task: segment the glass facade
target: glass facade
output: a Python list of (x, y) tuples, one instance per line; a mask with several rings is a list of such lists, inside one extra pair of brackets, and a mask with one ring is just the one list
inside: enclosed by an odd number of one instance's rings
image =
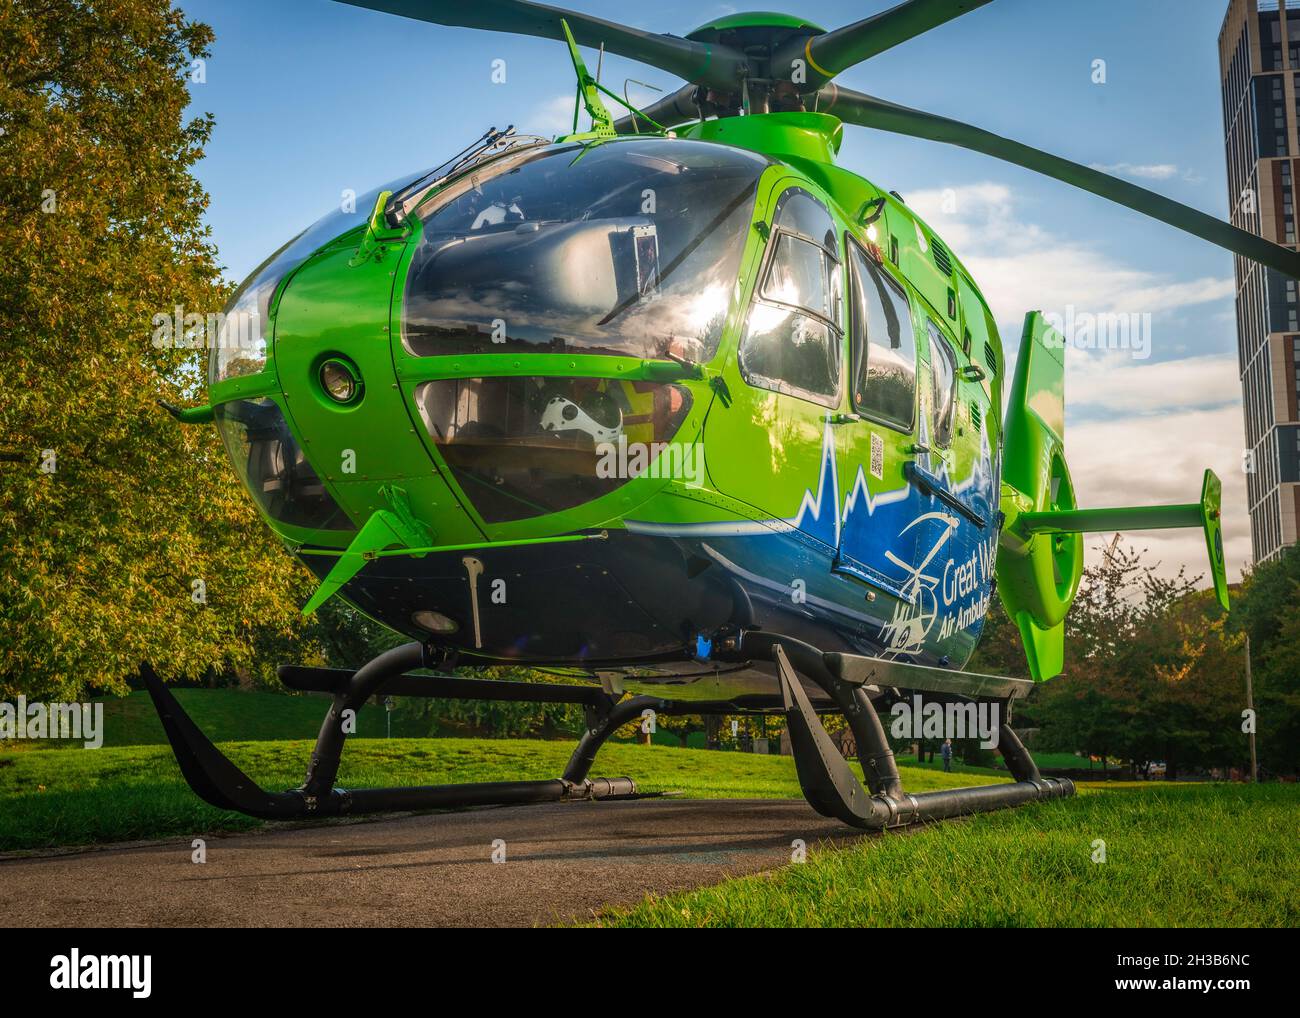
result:
[(1300, 423), (1277, 428), (1279, 461), (1280, 465), (1280, 480), (1285, 483), (1293, 483), (1300, 482)]
[[(1230, 219), (1234, 225), (1293, 249), (1300, 240), (1296, 222), (1295, 189), (1300, 168), (1295, 133), (1300, 116), (1300, 2), (1275, 0), (1229, 0), (1219, 45)], [(1237, 340), (1245, 425), (1244, 457), (1254, 560), (1267, 561), (1300, 539), (1300, 412), (1300, 334), (1300, 284), (1240, 256), (1234, 258), (1237, 316)]]
[(1262, 157), (1272, 157), (1288, 155), (1287, 108), (1283, 75), (1279, 74), (1257, 76), (1252, 82), (1252, 87), (1259, 152)]

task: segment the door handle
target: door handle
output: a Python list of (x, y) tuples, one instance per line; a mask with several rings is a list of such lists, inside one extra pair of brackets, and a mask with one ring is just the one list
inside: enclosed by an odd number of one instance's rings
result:
[(940, 479), (923, 468), (915, 461), (909, 461), (904, 466), (904, 476), (919, 488), (923, 494), (931, 495), (976, 525), (979, 529), (986, 529), (989, 521), (982, 516), (962, 498), (944, 485)]

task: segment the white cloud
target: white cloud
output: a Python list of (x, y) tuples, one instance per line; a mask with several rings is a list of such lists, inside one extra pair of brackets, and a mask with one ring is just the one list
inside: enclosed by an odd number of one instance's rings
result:
[(1178, 177), (1191, 182), (1198, 182), (1201, 178), (1191, 170), (1181, 171), (1176, 164), (1163, 163), (1159, 164), (1132, 164), (1125, 161), (1113, 164), (1091, 164), (1089, 168), (1113, 175), (1148, 180), (1167, 180)]
[[(521, 119), (521, 130), (544, 136), (552, 136), (570, 132), (573, 128), (574, 94), (553, 96), (536, 106), (525, 119)], [(579, 124), (581, 130), (584, 126), (584, 121), (580, 117)]]
[[(1251, 556), (1245, 478), (1242, 468), (1244, 425), (1239, 404), (1210, 409), (1167, 412), (1154, 417), (1131, 416), (1067, 426), (1066, 451), (1079, 505), (1093, 507), (1190, 503), (1198, 500), (1204, 468), (1213, 469), (1223, 482), (1223, 528), (1229, 580), (1234, 583)], [(1185, 565), (1190, 575), (1206, 574), (1201, 586), (1209, 586), (1207, 553), (1201, 529), (1184, 529), (1124, 534), (1123, 543), (1150, 550), (1143, 560), (1150, 564), (1160, 561), (1160, 574), (1169, 576)], [(1163, 363), (1129, 370), (1135, 377), (1148, 373), (1174, 377), (1188, 369), (1176, 365), (1162, 373)], [(1111, 535), (1086, 535), (1089, 565), (1100, 561), (1100, 548)], [(1163, 384), (1159, 377), (1151, 379), (1153, 393)]]
[[(1240, 404), (1241, 394), (1236, 357), (1231, 355), (1208, 355), (1156, 362), (1135, 360), (1123, 353), (1068, 349), (1067, 354), (1067, 406), (1137, 416), (1151, 415), (1177, 409), (1208, 408)], [(1164, 427), (1161, 422), (1152, 427)]]
[(914, 193), (908, 201), (941, 235), (975, 277), (998, 322), (1008, 336), (1017, 335), (1025, 311), (1038, 309), (1062, 312), (1069, 307), (1092, 314), (1121, 313), (1156, 314), (1227, 298), (1235, 292), (1231, 277), (1178, 280), (1121, 264), (1092, 245), (1089, 237), (1057, 236), (1019, 217), (1013, 192), (1005, 185), (986, 182)]

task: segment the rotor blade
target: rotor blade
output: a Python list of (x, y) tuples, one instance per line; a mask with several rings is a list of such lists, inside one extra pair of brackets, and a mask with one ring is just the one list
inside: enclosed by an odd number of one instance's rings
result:
[(950, 144), (989, 155), (1075, 186), (1139, 212), (1300, 280), (1300, 254), (1156, 193), (1104, 173), (1005, 138), (976, 127), (832, 85), (819, 94), (818, 110), (832, 114), (847, 123)]
[(641, 109), (642, 116), (636, 118), (630, 113), (616, 121), (614, 126), (617, 133), (626, 134), (656, 130), (651, 120), (665, 128), (670, 129), (684, 123), (702, 119), (702, 113), (696, 102), (697, 85), (689, 83), (676, 91)]
[(528, 35), (564, 41), (561, 18), (567, 22), (577, 44), (597, 49), (602, 43), (607, 51), (660, 68), (692, 82), (733, 89), (745, 71), (745, 56), (729, 47), (701, 43), (670, 35), (646, 32), (581, 13), (522, 0), (350, 0), (338, 0), (351, 5), (431, 23)]
[(847, 68), (922, 34), (957, 17), (983, 6), (992, 0), (909, 0), (893, 8), (857, 22), (819, 35), (791, 40), (779, 49), (772, 59), (772, 75), (785, 78), (796, 60), (802, 59), (805, 69), (806, 80), (799, 90), (803, 92), (813, 91)]

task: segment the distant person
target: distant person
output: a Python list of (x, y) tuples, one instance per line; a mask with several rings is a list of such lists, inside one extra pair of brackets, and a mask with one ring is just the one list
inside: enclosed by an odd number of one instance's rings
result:
[(946, 773), (951, 771), (952, 750), (951, 739), (946, 739), (941, 746), (941, 754), (943, 765), (943, 769)]

